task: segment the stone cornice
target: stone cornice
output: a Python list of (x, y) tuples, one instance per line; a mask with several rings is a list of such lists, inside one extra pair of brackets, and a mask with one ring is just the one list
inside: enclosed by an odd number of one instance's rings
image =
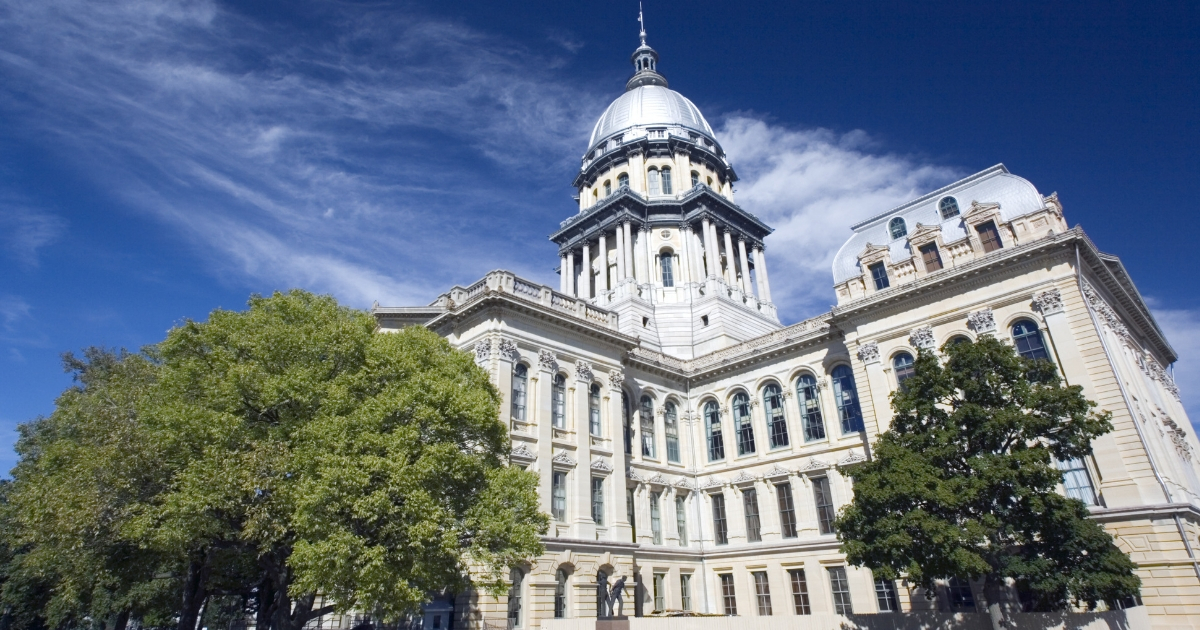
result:
[[(617, 147), (604, 152), (582, 166), (571, 186), (577, 188), (594, 183), (598, 174), (628, 160), (630, 152), (637, 152), (643, 155), (672, 154), (680, 152), (686, 152), (692, 162), (710, 164), (714, 170), (722, 173), (731, 182), (739, 181), (735, 170), (726, 158), (719, 144), (714, 141), (714, 145), (711, 149), (698, 144), (688, 138), (683, 138), (677, 135), (669, 135), (665, 138), (651, 138), (640, 136), (633, 138)], [(607, 143), (611, 136), (602, 140)], [(589, 151), (596, 150), (594, 145)]]

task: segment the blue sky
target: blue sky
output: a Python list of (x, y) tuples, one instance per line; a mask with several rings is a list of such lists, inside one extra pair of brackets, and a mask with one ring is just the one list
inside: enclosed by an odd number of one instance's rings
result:
[[(424, 304), (453, 283), (466, 283), (500, 267), (555, 286), (555, 250), (545, 236), (573, 210), (570, 184), (595, 117), (622, 91), (636, 39), (636, 3), (215, 2), (208, 0), (0, 0), (0, 471), (15, 461), (8, 451), (16, 424), (48, 412), (69, 378), (60, 369), (59, 353), (91, 345), (135, 348), (157, 341), (182, 318), (202, 318), (214, 307), (241, 308), (249, 294), (297, 286), (332, 294), (354, 306)], [(1183, 358), (1175, 369), (1193, 418), (1200, 417), (1200, 282), (1189, 270), (1200, 220), (1194, 207), (1200, 164), (1200, 6), (1195, 3), (963, 2), (728, 3), (651, 1), (645, 8), (649, 41), (660, 53), (663, 74), (706, 113), (739, 171), (738, 201), (778, 228), (767, 241), (775, 295), (788, 322), (819, 313), (833, 301), (828, 263), (854, 221), (998, 162), (1062, 199), (1069, 222), (1082, 224), (1099, 247), (1122, 258)]]

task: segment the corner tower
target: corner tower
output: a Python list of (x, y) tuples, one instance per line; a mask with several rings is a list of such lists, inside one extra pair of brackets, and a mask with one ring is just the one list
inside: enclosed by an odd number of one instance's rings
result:
[(640, 45), (630, 58), (635, 70), (623, 93), (606, 108), (594, 128), (573, 186), (577, 189), (578, 212), (549, 237), (560, 249), (560, 290), (619, 313), (621, 332), (638, 336), (645, 347), (686, 359), (753, 338), (781, 327), (772, 302), (763, 240), (773, 229), (735, 203), (732, 185), (738, 179), (711, 127), (694, 104), (671, 88), (659, 69), (659, 54), (646, 43), (644, 27)]

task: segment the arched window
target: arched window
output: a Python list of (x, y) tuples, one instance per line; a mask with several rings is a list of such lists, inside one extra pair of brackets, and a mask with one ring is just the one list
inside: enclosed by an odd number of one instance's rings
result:
[(770, 448), (774, 449), (789, 446), (789, 438), (784, 409), (782, 391), (778, 385), (770, 384), (763, 389), (763, 400), (767, 421)]
[(594, 384), (590, 387), (589, 404), (589, 429), (590, 435), (599, 437), (602, 435), (601, 414), (601, 396), (600, 385)]
[(905, 222), (901, 217), (896, 217), (890, 220), (888, 226), (890, 235), (892, 239), (897, 239), (905, 237), (907, 234), (907, 230)]
[(855, 383), (851, 369), (845, 365), (840, 365), (832, 371), (831, 376), (834, 394), (838, 409), (843, 435), (863, 431), (863, 420), (858, 400)]
[(524, 364), (518, 363), (513, 369), (512, 392), (512, 418), (522, 422), (526, 421), (526, 399), (528, 379), (528, 369)]
[(565, 429), (565, 410), (566, 406), (565, 395), (565, 376), (558, 374), (553, 377), (552, 386), (552, 426), (561, 429)]
[(825, 433), (819, 399), (817, 382), (814, 376), (806, 374), (799, 377), (796, 385), (798, 401), (802, 416), (802, 423), (804, 434), (804, 438), (806, 442), (824, 439)]
[(691, 175), (691, 181), (692, 187), (696, 187), (696, 186), (700, 185), (700, 176), (698, 172), (692, 170)]
[(556, 573), (556, 578), (554, 602), (554, 618), (566, 618), (567, 590), (567, 573), (562, 569), (558, 569)]
[(949, 219), (949, 218), (960, 215), (960, 210), (957, 202), (954, 197), (945, 197), (939, 201), (939, 211), (942, 219)]
[(738, 456), (755, 453), (756, 449), (750, 410), (749, 397), (744, 393), (740, 393), (734, 396), (732, 404), (733, 421), (737, 439)]
[(1020, 320), (1012, 326), (1012, 334), (1015, 346), (1020, 355), (1029, 359), (1050, 359), (1037, 324), (1030, 320)]
[(661, 195), (661, 183), (659, 170), (655, 168), (651, 168), (648, 172), (648, 195)]
[(611, 180), (606, 180), (604, 183), (604, 191), (605, 197), (611, 196), (612, 191)]
[(661, 269), (663, 286), (668, 288), (673, 287), (673, 254), (669, 252), (664, 252), (659, 255)]
[(893, 360), (893, 366), (897, 383), (903, 390), (904, 387), (903, 382), (915, 375), (914, 359), (911, 354), (904, 352), (895, 356)]
[(672, 171), (668, 166), (661, 169), (662, 189), (663, 194), (669, 195), (673, 193), (672, 176), (671, 178)]
[(508, 619), (510, 628), (518, 628), (522, 627), (522, 596), (524, 573), (520, 568), (512, 568), (510, 575), (511, 584), (508, 595)]
[(625, 453), (628, 455), (632, 454), (633, 431), (633, 427), (631, 415), (630, 402), (626, 393), (622, 390), (621, 398), (622, 402), (623, 424)]
[(704, 417), (706, 425), (709, 461), (715, 461), (725, 459), (722, 428), (719, 407), (715, 401), (709, 401), (704, 408)]
[(652, 458), (656, 457), (655, 446), (655, 428), (653, 403), (650, 397), (643, 395), (640, 401), (640, 422), (642, 442), (642, 456)]
[(676, 405), (670, 401), (664, 404), (664, 431), (666, 440), (667, 458), (669, 462), (676, 463), (680, 462), (679, 434), (678, 427), (678, 417)]
[(949, 340), (950, 345), (958, 345), (964, 343), (971, 343), (971, 339), (965, 335), (958, 335), (953, 337)]
[(618, 175), (617, 181), (619, 189), (620, 188), (629, 186), (629, 179), (628, 174), (622, 173)]

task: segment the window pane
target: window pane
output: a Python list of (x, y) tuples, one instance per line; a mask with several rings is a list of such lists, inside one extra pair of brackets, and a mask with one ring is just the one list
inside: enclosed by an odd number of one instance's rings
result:
[(802, 417), (804, 436), (805, 442), (824, 439), (825, 434), (819, 400), (817, 382), (813, 375), (803, 375), (797, 381), (797, 395)]
[(627, 174), (620, 174), (618, 177), (618, 187), (628, 187), (629, 183), (629, 179)]
[(754, 571), (752, 575), (755, 587), (757, 603), (757, 611), (759, 616), (771, 616), (772, 612), (769, 585), (767, 573), (763, 571)]
[(846, 571), (844, 567), (830, 567), (828, 571), (835, 609), (835, 613), (841, 615), (848, 615), (853, 614), (853, 609), (851, 601)]
[(769, 442), (771, 449), (789, 446), (789, 439), (783, 401), (782, 391), (779, 386), (772, 384), (764, 388), (764, 407), (767, 418)]
[(592, 385), (590, 389), (589, 404), (589, 433), (594, 436), (598, 437), (602, 435), (601, 413), (601, 394), (599, 385)]
[(898, 598), (894, 583), (890, 580), (880, 578), (875, 580), (875, 588), (879, 612), (899, 612)]
[(927, 272), (940, 270), (944, 267), (936, 244), (930, 243), (919, 248), (924, 265)]
[(680, 496), (676, 496), (675, 502), (676, 512), (677, 529), (679, 545), (685, 547), (689, 545), (688, 538), (686, 515), (686, 501), (684, 497)]
[(756, 490), (751, 488), (743, 490), (743, 504), (746, 524), (747, 538), (748, 542), (761, 542), (761, 525), (759, 515)]
[(1077, 499), (1090, 506), (1098, 504), (1088, 471), (1082, 459), (1076, 458), (1068, 460), (1056, 462), (1057, 467), (1062, 471), (1064, 488), (1068, 496)]
[(511, 584), (508, 595), (508, 617), (510, 627), (515, 628), (521, 627), (522, 617), (522, 603), (521, 598), (524, 573), (519, 569), (515, 568), (510, 571), (510, 578)]
[(662, 545), (662, 532), (660, 508), (660, 493), (652, 492), (650, 495), (650, 510), (652, 537), (653, 544)]
[(691, 611), (692, 609), (690, 586), (692, 575), (684, 573), (680, 575), (681, 603), (682, 610), (687, 611)]
[(780, 512), (781, 532), (783, 538), (794, 538), (798, 536), (796, 517), (791, 485), (790, 482), (785, 482), (776, 485), (777, 498)]
[(636, 515), (636, 509), (634, 493), (634, 489), (627, 489), (627, 519), (630, 525), (632, 542), (637, 542)]
[(513, 374), (512, 397), (512, 419), (524, 422), (526, 418), (527, 367), (522, 364), (518, 364), (514, 367)]
[(857, 397), (856, 388), (851, 370), (848, 366), (842, 365), (834, 369), (831, 375), (833, 383), (834, 398), (837, 402), (839, 415), (843, 434), (858, 432), (863, 430), (863, 420)]
[(561, 522), (565, 521), (566, 499), (566, 473), (560, 472), (554, 472), (552, 475), (552, 515), (555, 520)]
[(566, 573), (560, 568), (556, 573), (555, 597), (554, 602), (554, 618), (562, 618), (566, 617)]
[(902, 238), (907, 235), (907, 231), (905, 221), (899, 217), (895, 217), (889, 223), (889, 232), (892, 239), (897, 239)]
[(653, 169), (648, 172), (648, 186), (650, 195), (657, 195), (661, 194), (660, 187), (659, 171)]
[(833, 503), (828, 480), (826, 477), (820, 477), (812, 480), (814, 493), (814, 501), (817, 507), (819, 530), (821, 534), (832, 534), (835, 515)]
[(660, 264), (662, 272), (662, 276), (663, 286), (668, 288), (673, 287), (673, 270), (672, 266), (673, 260), (673, 255), (669, 253), (664, 253), (660, 255)]
[(750, 409), (749, 398), (746, 394), (740, 393), (734, 397), (732, 408), (733, 418), (737, 435), (738, 456), (755, 453), (756, 449)]
[(951, 578), (947, 584), (947, 588), (951, 609), (960, 609), (975, 610), (975, 602), (971, 590), (970, 585), (966, 580), (959, 578)]
[(662, 573), (654, 573), (652, 583), (653, 591), (654, 611), (662, 611), (666, 609), (665, 602), (665, 586), (666, 574)]
[(668, 461), (675, 463), (680, 462), (679, 434), (678, 429), (678, 418), (677, 409), (674, 403), (667, 402), (664, 406), (664, 431), (666, 439), (667, 455)]
[(795, 614), (800, 615), (807, 615), (811, 614), (811, 609), (805, 573), (804, 569), (794, 569), (788, 571), (790, 577)]
[(944, 219), (959, 215), (960, 211), (956, 199), (952, 197), (946, 197), (941, 200), (939, 204), (939, 208), (941, 216)]
[(671, 173), (671, 168), (663, 168), (661, 172), (661, 182), (663, 194), (673, 194), (673, 189)]
[(631, 416), (630, 403), (628, 399), (628, 395), (623, 391), (621, 395), (622, 403), (623, 420), (624, 442), (625, 452), (627, 455), (632, 454), (633, 428)]
[(704, 414), (708, 438), (708, 447), (709, 461), (715, 461), (724, 459), (724, 453), (722, 428), (719, 409), (716, 403), (711, 401), (704, 407)]
[(889, 287), (890, 285), (886, 269), (883, 263), (876, 263), (869, 266), (868, 269), (874, 284), (876, 290), (881, 290)]
[(1049, 359), (1049, 354), (1044, 344), (1042, 336), (1038, 327), (1032, 320), (1021, 320), (1013, 326), (1012, 331), (1015, 348), (1021, 356), (1030, 359)]
[(714, 524), (714, 533), (715, 543), (719, 545), (723, 545), (728, 543), (728, 538), (727, 525), (725, 511), (725, 504), (724, 495), (711, 495)]
[(722, 595), (723, 613), (726, 615), (737, 615), (736, 598), (732, 574), (720, 574), (720, 579)]
[(595, 525), (604, 525), (604, 492), (603, 479), (598, 477), (592, 477), (592, 515)]
[(565, 378), (561, 375), (556, 375), (553, 380), (552, 389), (552, 423), (555, 428), (565, 429)]
[(1002, 248), (1000, 237), (995, 223), (990, 221), (976, 228), (980, 238), (983, 249), (985, 253), (994, 251)]
[(903, 389), (903, 383), (907, 380), (915, 375), (914, 359), (909, 353), (901, 353), (894, 358), (893, 363), (897, 385)]

